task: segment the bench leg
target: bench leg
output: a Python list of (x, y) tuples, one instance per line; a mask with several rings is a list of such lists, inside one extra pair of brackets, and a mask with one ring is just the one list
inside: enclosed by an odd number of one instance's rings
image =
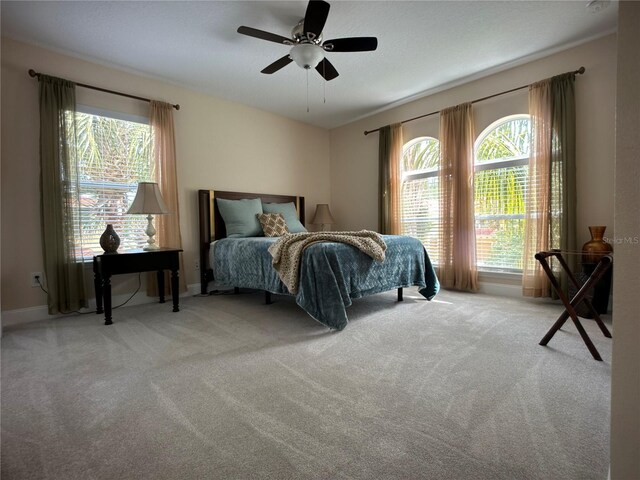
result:
[[(610, 338), (610, 333), (598, 315), (593, 308), (589, 300), (585, 297), (587, 293), (597, 282), (610, 265), (610, 258), (604, 259), (599, 262), (596, 268), (584, 285), (580, 286), (559, 251), (552, 251), (550, 254), (543, 252), (536, 254), (536, 258), (545, 272), (552, 286), (560, 298), (565, 307), (564, 311), (551, 328), (542, 339), (539, 344), (545, 347), (553, 336), (564, 324), (570, 317), (577, 329), (583, 341), (595, 360), (602, 361), (602, 358), (580, 322), (575, 307), (583, 301), (596, 318), (596, 322), (605, 336)], [(546, 260), (547, 256), (555, 256), (568, 276), (570, 280), (578, 290), (576, 294), (571, 299), (567, 298), (552, 272), (550, 267)]]

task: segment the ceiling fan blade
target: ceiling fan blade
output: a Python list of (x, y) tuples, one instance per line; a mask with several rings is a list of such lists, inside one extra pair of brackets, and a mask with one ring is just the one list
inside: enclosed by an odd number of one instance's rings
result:
[(333, 65), (325, 57), (316, 67), (316, 69), (325, 80), (329, 81), (335, 78), (339, 75), (337, 71)]
[(352, 37), (350, 38), (343, 38), (328, 40), (324, 42), (322, 46), (326, 51), (337, 52), (349, 52), (372, 51), (377, 49), (377, 37)]
[(274, 73), (287, 65), (293, 61), (288, 54), (287, 54), (263, 69), (260, 73), (269, 74)]
[(329, 3), (322, 0), (310, 0), (308, 4), (304, 19), (303, 32), (311, 40), (313, 40), (321, 34), (327, 19), (330, 7)]
[(249, 27), (244, 26), (240, 26), (237, 30), (238, 33), (260, 39), (282, 44), (288, 45), (292, 45), (293, 43), (291, 39), (283, 36), (264, 31)]

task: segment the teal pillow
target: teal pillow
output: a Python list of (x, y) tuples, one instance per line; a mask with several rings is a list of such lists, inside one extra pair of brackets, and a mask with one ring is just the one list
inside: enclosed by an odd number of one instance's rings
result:
[(261, 225), (256, 215), (263, 213), (261, 200), (258, 198), (254, 199), (231, 200), (223, 199), (216, 199), (220, 213), (225, 223), (227, 238), (237, 238), (263, 236)]
[(290, 233), (295, 233), (306, 232), (307, 230), (298, 219), (297, 211), (294, 203), (290, 202), (291, 203), (265, 203), (262, 207), (265, 213), (278, 213), (283, 216)]

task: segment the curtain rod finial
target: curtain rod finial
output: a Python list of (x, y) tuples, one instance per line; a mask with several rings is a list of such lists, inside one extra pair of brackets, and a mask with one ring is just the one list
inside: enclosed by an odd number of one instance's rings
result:
[(584, 74), (586, 70), (584, 66), (581, 66), (577, 71), (578, 74)]
[(177, 104), (175, 105), (174, 106), (174, 107), (176, 110), (180, 110), (180, 106), (181, 105)]
[(36, 71), (35, 73), (35, 70), (31, 69), (29, 69), (28, 72), (31, 77), (36, 77), (38, 75)]

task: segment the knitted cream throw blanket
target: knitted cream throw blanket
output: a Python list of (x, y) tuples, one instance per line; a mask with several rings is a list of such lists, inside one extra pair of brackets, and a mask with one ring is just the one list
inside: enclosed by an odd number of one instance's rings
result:
[(285, 234), (269, 247), (269, 252), (273, 258), (272, 263), (282, 281), (287, 287), (290, 293), (296, 294), (298, 290), (300, 263), (304, 249), (312, 244), (320, 242), (337, 242), (349, 244), (357, 248), (378, 262), (384, 262), (385, 256), (386, 244), (379, 233), (365, 230), (359, 231), (331, 232), (307, 232), (291, 234)]

